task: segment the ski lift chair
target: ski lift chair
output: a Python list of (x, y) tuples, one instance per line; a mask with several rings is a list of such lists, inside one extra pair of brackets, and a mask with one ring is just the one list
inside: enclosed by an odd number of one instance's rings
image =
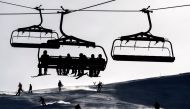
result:
[[(61, 66), (61, 69), (66, 69), (77, 70), (75, 69), (79, 70), (79, 65), (83, 65), (83, 70), (90, 70), (90, 66), (92, 66), (97, 69), (96, 70), (100, 71), (104, 71), (106, 67), (108, 59), (105, 51), (103, 47), (102, 46), (98, 46), (94, 43), (96, 42), (92, 42), (77, 38), (73, 36), (70, 36), (64, 33), (62, 27), (63, 21), (63, 17), (66, 13), (67, 14), (71, 12), (69, 10), (65, 10), (62, 8), (65, 11), (63, 12), (59, 12), (61, 13), (60, 30), (61, 34), (62, 32), (62, 37), (58, 38), (60, 39), (49, 40), (48, 39), (47, 44), (55, 45), (59, 45), (60, 49), (63, 46), (81, 46), (89, 48), (90, 47), (94, 48), (98, 48), (102, 49), (103, 52), (105, 56), (105, 59), (100, 63), (97, 61), (96, 61), (93, 63), (88, 64), (89, 57), (87, 57), (87, 60), (80, 60), (80, 57), (70, 57), (70, 62), (69, 64), (66, 56), (62, 56), (61, 58), (58, 56), (50, 56), (49, 61), (47, 61), (47, 66), (47, 68), (59, 69)], [(38, 66), (39, 70), (39, 74), (42, 74), (41, 71), (42, 68), (46, 67), (46, 66), (42, 66), (44, 65), (40, 62), (40, 52), (41, 50), (39, 48), (38, 57), (39, 62)], [(93, 77), (98, 77), (98, 75), (94, 75)], [(82, 76), (84, 75), (80, 75), (77, 79)], [(98, 60), (97, 58), (96, 60)], [(66, 73), (65, 75), (67, 75)]]
[(39, 25), (35, 25), (27, 27), (21, 28), (19, 28), (13, 31), (11, 35), (10, 43), (12, 47), (16, 47), (31, 48), (59, 48), (59, 46), (57, 45), (47, 45), (47, 41), (51, 39), (58, 39), (58, 33), (54, 32), (53, 30), (42, 27), (41, 25), (43, 21), (42, 15), (40, 7), (37, 7), (34, 9), (38, 10), (40, 15), (41, 21)]
[[(136, 34), (125, 36), (123, 36), (119, 38), (114, 40), (112, 46), (111, 52), (111, 56), (113, 60), (122, 61), (139, 61), (158, 62), (174, 62), (175, 58), (173, 52), (173, 50), (172, 43), (168, 40), (162, 37), (155, 36), (150, 33), (150, 31), (152, 27), (150, 16), (150, 12), (153, 12), (149, 10), (148, 11), (149, 6), (147, 9), (145, 8), (141, 10), (143, 12), (147, 14), (149, 23), (149, 30), (145, 32), (141, 32)], [(117, 53), (115, 52), (120, 50), (124, 50), (123, 51), (122, 53), (118, 52)], [(157, 54), (158, 52), (154, 52), (155, 50), (159, 52), (161, 54)], [(121, 42), (125, 42), (124, 44)], [(138, 51), (139, 49), (139, 53)], [(154, 51), (152, 52), (150, 51)]]

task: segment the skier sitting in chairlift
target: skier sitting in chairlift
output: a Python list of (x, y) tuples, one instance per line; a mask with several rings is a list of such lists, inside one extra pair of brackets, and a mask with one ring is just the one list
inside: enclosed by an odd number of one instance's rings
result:
[[(47, 50), (44, 50), (42, 55), (40, 59), (42, 66), (44, 66), (44, 75), (47, 75), (47, 70), (49, 58), (49, 55), (47, 54)], [(41, 75), (40, 73), (39, 76)]]

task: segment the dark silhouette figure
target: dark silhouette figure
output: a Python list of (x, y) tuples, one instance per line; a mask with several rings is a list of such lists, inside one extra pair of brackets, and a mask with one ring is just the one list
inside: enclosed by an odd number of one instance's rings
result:
[(89, 67), (90, 67), (89, 71), (89, 75), (90, 77), (94, 77), (96, 72), (95, 65), (94, 67), (95, 62), (95, 58), (94, 54), (92, 54), (90, 59), (89, 60)]
[(96, 69), (97, 69), (95, 73), (95, 77), (98, 77), (100, 72), (100, 68), (101, 70), (103, 68), (105, 64), (105, 60), (103, 59), (101, 54), (98, 55), (98, 57), (96, 65), (97, 63), (96, 67), (97, 65)]
[(45, 99), (42, 97), (40, 97), (40, 101), (38, 101), (42, 103), (41, 104), (42, 106), (46, 106)]
[(155, 109), (160, 109), (160, 104), (156, 101), (154, 105)]
[(97, 92), (100, 93), (101, 91), (102, 86), (102, 82), (99, 82), (97, 85)]
[(70, 73), (75, 75), (73, 76), (77, 76), (77, 72), (79, 67), (79, 60), (75, 58), (72, 59), (71, 57), (70, 65), (72, 70), (72, 73)]
[(70, 73), (75, 75), (73, 76), (77, 76), (77, 71), (78, 65), (75, 63), (73, 63), (72, 73)]
[(75, 75), (73, 76), (77, 76), (77, 72), (78, 64), (74, 62), (76, 61), (72, 60), (72, 73), (70, 73)]
[(81, 109), (80, 105), (78, 103), (75, 107), (75, 109)]
[(61, 87), (63, 87), (63, 85), (61, 81), (59, 79), (58, 85), (59, 93), (61, 91)]
[(17, 91), (16, 96), (20, 96), (22, 90), (23, 93), (22, 85), (19, 81), (18, 89), (18, 93)]
[[(41, 64), (44, 68), (44, 75), (47, 75), (47, 70), (49, 58), (49, 55), (47, 54), (47, 50), (44, 50), (42, 55), (40, 59), (41, 63)], [(39, 73), (39, 76), (43, 74), (41, 73)]]
[(57, 65), (57, 69), (56, 67), (57, 73), (58, 75), (62, 75), (64, 71), (63, 66), (62, 60), (62, 56), (60, 55), (58, 58)]
[(84, 65), (85, 67), (84, 63), (86, 56), (81, 53), (79, 55), (79, 62), (78, 71), (78, 75), (77, 76), (85, 75), (84, 74)]
[(30, 83), (29, 88), (29, 89), (28, 93), (32, 93), (32, 85)]
[(66, 58), (65, 59), (65, 71), (64, 75), (68, 75), (69, 72), (71, 67), (71, 59), (72, 61), (70, 54), (68, 53)]

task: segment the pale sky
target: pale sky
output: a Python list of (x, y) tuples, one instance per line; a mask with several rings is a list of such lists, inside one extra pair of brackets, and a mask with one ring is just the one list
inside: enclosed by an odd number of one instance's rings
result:
[[(96, 42), (96, 44), (104, 47), (108, 56), (109, 60), (105, 71), (101, 72), (99, 78), (90, 78), (85, 76), (77, 80), (72, 77), (57, 76), (55, 69), (47, 72), (53, 75), (36, 78), (32, 78), (30, 77), (38, 74), (38, 70), (37, 66), (38, 62), (37, 57), (37, 49), (33, 48), (25, 49), (27, 48), (14, 48), (10, 46), (10, 39), (12, 31), (18, 28), (34, 25), (40, 23), (39, 15), (29, 15), (7, 16), (0, 16), (0, 35), (1, 33), (0, 48), (1, 51), (0, 56), (0, 91), (3, 90), (16, 91), (19, 82), (23, 83), (23, 88), (28, 91), (29, 83), (33, 84), (34, 89), (42, 88), (55, 87), (57, 86), (57, 82), (61, 80), (65, 86), (76, 85), (85, 85), (89, 84), (92, 85), (94, 81), (101, 81), (104, 83), (108, 83), (153, 77), (189, 72), (190, 58), (189, 46), (190, 34), (189, 27), (190, 29), (190, 14), (189, 16), (190, 7), (182, 7), (184, 8), (179, 8), (164, 10), (154, 11), (151, 15), (153, 27), (151, 31), (153, 35), (164, 37), (170, 40), (173, 44), (174, 54), (176, 58), (174, 63), (143, 62), (132, 62), (128, 61), (124, 62), (119, 61), (115, 61), (111, 58), (110, 53), (113, 40), (121, 36), (137, 33), (148, 29), (148, 22), (146, 14), (140, 12), (134, 13), (115, 13), (93, 12), (78, 12), (69, 14), (64, 17), (64, 23), (63, 28), (66, 33), (77, 37), (83, 39)], [(152, 9), (171, 6), (190, 4), (190, 0), (174, 0), (170, 1), (156, 0), (117, 0), (111, 3), (92, 8), (91, 9), (120, 10), (139, 10), (148, 6)], [(5, 0), (7, 2), (34, 7), (42, 5), (42, 8), (59, 8), (62, 6), (67, 9), (77, 9), (103, 2), (106, 0), (47, 0), (34, 0), (30, 1), (26, 0)], [(60, 15), (44, 15), (44, 21), (42, 25), (43, 27), (55, 30), (60, 34), (59, 27)], [(0, 13), (33, 12), (37, 12), (37, 11), (29, 9), (8, 5), (0, 3)], [(77, 49), (79, 47), (72, 48), (68, 46), (64, 48), (66, 54), (69, 52), (81, 52), (84, 48)], [(91, 51), (92, 49), (85, 49)], [(91, 52), (98, 52), (95, 50)]]

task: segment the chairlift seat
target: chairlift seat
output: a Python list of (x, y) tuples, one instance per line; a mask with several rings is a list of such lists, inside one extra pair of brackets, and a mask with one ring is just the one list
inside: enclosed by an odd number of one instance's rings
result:
[(52, 44), (42, 43), (38, 44), (32, 43), (11, 43), (12, 48), (13, 47), (17, 47), (28, 48), (46, 48), (57, 49), (61, 46), (57, 44)]
[[(122, 61), (137, 61), (154, 62), (174, 62), (175, 58), (173, 54), (173, 50), (171, 42), (167, 40), (162, 41), (158, 40), (159, 41), (155, 40), (152, 40), (152, 42), (157, 42), (155, 43), (162, 42), (163, 44), (166, 43), (168, 44), (168, 47), (164, 46), (159, 47), (147, 46), (148, 47), (144, 46), (136, 46), (138, 45), (131, 46), (123, 45), (119, 44), (121, 45), (116, 45), (115, 42), (118, 41), (120, 42), (124, 40), (123, 38), (123, 40), (119, 39), (115, 39), (113, 43), (112, 48), (111, 55), (113, 60)], [(134, 50), (130, 52), (134, 52), (131, 54), (127, 53), (123, 54), (119, 53), (120, 54), (116, 53), (115, 52), (115, 48), (120, 48), (120, 49), (124, 48), (128, 48), (129, 50), (129, 48), (134, 49)], [(154, 49), (160, 50), (158, 49), (162, 50), (160, 51), (166, 50), (168, 54), (169, 55), (159, 54), (153, 54), (155, 55), (149, 54), (150, 53), (148, 52), (153, 50)], [(148, 54), (135, 54), (135, 51), (139, 50), (137, 49), (142, 49), (146, 50), (147, 48), (147, 52)], [(128, 40), (126, 44), (130, 42), (131, 40), (135, 42), (135, 44), (139, 42), (136, 41), (139, 41), (146, 42), (151, 40), (142, 40), (138, 38), (140, 40), (133, 40), (135, 39)]]
[(120, 61), (140, 61), (155, 62), (174, 62), (175, 58), (176, 57), (164, 56), (146, 56), (132, 55), (114, 55), (111, 57), (115, 60)]
[[(50, 40), (57, 39), (58, 37), (58, 33), (57, 33), (50, 29), (43, 28), (42, 26), (34, 25), (32, 26), (23, 28), (19, 28), (19, 29), (13, 31), (11, 35), (10, 43), (12, 47), (30, 48), (59, 48), (60, 45), (55, 43), (47, 43), (49, 39)], [(37, 36), (36, 34), (32, 35), (30, 34), (32, 33), (37, 33)], [(48, 32), (50, 35), (51, 36), (47, 36)], [(44, 33), (44, 35), (41, 34)], [(26, 35), (21, 35), (24, 34)]]
[(104, 60), (105, 61), (101, 61), (101, 64), (98, 59), (99, 58), (95, 58), (95, 59), (94, 63), (90, 63), (89, 65), (89, 59), (91, 58), (87, 58), (87, 60), (83, 60), (83, 61), (78, 58), (80, 57), (70, 57), (72, 58), (68, 61), (66, 58), (66, 57), (59, 58), (59, 56), (50, 56), (47, 62), (43, 64), (44, 63), (39, 63), (38, 68), (46, 68), (44, 67), (55, 69), (60, 68), (67, 69), (65, 68), (74, 69), (80, 69), (78, 68), (82, 66), (80, 65), (84, 66), (81, 68), (84, 70), (90, 70), (91, 68), (92, 67), (96, 69), (97, 70), (104, 71), (106, 66), (106, 61)]

